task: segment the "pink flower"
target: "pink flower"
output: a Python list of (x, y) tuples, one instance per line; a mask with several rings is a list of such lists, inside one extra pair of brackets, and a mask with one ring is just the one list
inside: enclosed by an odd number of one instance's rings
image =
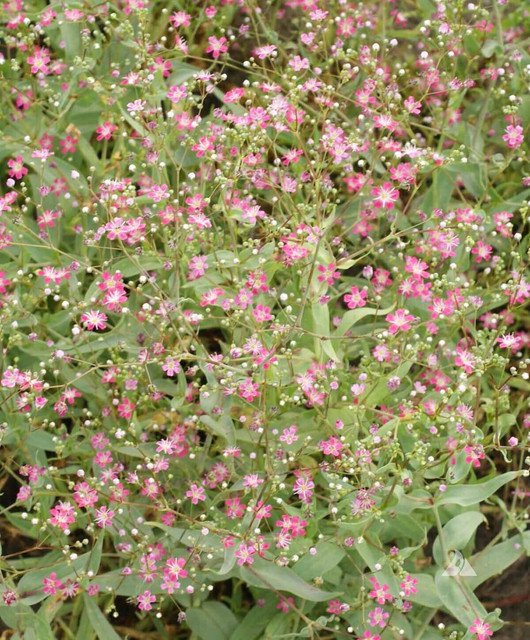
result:
[(171, 577), (176, 578), (186, 578), (188, 575), (188, 571), (184, 568), (186, 564), (186, 559), (182, 557), (173, 557), (167, 559), (166, 564), (166, 569)]
[(245, 543), (241, 543), (237, 549), (234, 554), (237, 559), (237, 563), (240, 567), (246, 564), (251, 565), (254, 561), (253, 555), (254, 557), (256, 550), (252, 545), (248, 545)]
[(366, 305), (367, 291), (364, 289), (360, 289), (356, 286), (352, 286), (349, 294), (344, 295), (344, 299), (349, 309), (354, 309), (360, 307), (365, 307)]
[(344, 446), (340, 439), (335, 436), (331, 436), (328, 440), (321, 441), (319, 445), (322, 452), (326, 455), (331, 455), (335, 457), (340, 457), (342, 450)]
[(271, 313), (270, 307), (262, 305), (257, 305), (253, 310), (253, 315), (254, 319), (258, 322), (264, 322), (272, 320), (273, 317)]
[(307, 521), (301, 519), (297, 516), (291, 516), (284, 514), (280, 520), (276, 521), (275, 526), (280, 528), (283, 533), (287, 533), (294, 537), (305, 536), (306, 532)]
[(326, 265), (318, 265), (317, 269), (319, 273), (316, 279), (320, 282), (325, 282), (331, 286), (333, 285), (335, 280), (340, 278), (340, 272), (335, 270), (336, 268), (336, 263), (331, 263)]
[(328, 603), (327, 612), (331, 614), (338, 615), (348, 612), (350, 608), (349, 605), (339, 600), (330, 600)]
[(82, 314), (80, 319), (85, 328), (90, 331), (96, 330), (98, 331), (106, 329), (108, 317), (102, 312), (98, 310), (91, 310)]
[(373, 205), (377, 208), (393, 209), (395, 203), (399, 198), (399, 191), (390, 182), (386, 182), (381, 185), (372, 189), (371, 195), (374, 196)]
[(197, 505), (199, 501), (206, 501), (206, 494), (204, 488), (194, 483), (190, 487), (188, 491), (186, 492), (185, 496), (190, 499), (190, 500), (193, 505)]
[(101, 528), (106, 528), (112, 524), (113, 519), (116, 513), (105, 506), (103, 506), (96, 510), (96, 514), (95, 519), (97, 526)]
[(51, 516), (50, 521), (51, 524), (58, 527), (64, 531), (68, 530), (70, 525), (75, 522), (75, 510), (72, 504), (68, 502), (59, 501), (56, 506), (51, 509), (50, 512)]
[(375, 600), (378, 604), (383, 605), (388, 601), (391, 601), (393, 597), (389, 589), (389, 585), (385, 584), (381, 585), (374, 577), (369, 578), (372, 583), (373, 587), (372, 591), (369, 592), (369, 597)]
[(491, 629), (490, 625), (484, 622), (477, 618), (472, 624), (469, 628), (469, 632), (476, 635), (477, 640), (488, 640), (489, 637), (493, 636), (493, 632)]
[(113, 134), (118, 128), (118, 126), (108, 121), (106, 121), (103, 125), (99, 126), (96, 130), (96, 134), (97, 134), (96, 138), (98, 141), (105, 140), (109, 140), (112, 138)]
[(61, 590), (64, 586), (61, 580), (57, 579), (57, 572), (53, 572), (48, 576), (43, 579), (43, 592), (47, 595), (55, 595), (60, 588)]
[(30, 66), (31, 73), (34, 74), (42, 73), (47, 75), (50, 71), (47, 65), (51, 60), (48, 49), (41, 47), (35, 47), (34, 51), (32, 55), (28, 56), (27, 62)]
[(43, 230), (47, 228), (51, 228), (55, 227), (55, 222), (61, 215), (60, 211), (50, 210), (46, 210), (37, 217), (37, 222), (39, 229)]
[(124, 398), (118, 406), (118, 415), (125, 419), (130, 419), (133, 413), (136, 406), (134, 403), (127, 398)]
[(490, 258), (493, 250), (492, 246), (482, 241), (478, 241), (472, 249), (471, 252), (475, 256), (475, 260), (478, 264), (482, 261), (488, 261)]
[(145, 590), (142, 594), (138, 595), (136, 599), (139, 610), (145, 611), (149, 611), (153, 608), (152, 605), (156, 600), (156, 596), (152, 594), (149, 590)]
[(22, 156), (17, 156), (14, 158), (10, 158), (7, 162), (9, 168), (8, 175), (12, 178), (19, 180), (23, 178), (28, 173), (28, 169), (23, 165), (23, 160)]
[(497, 338), (496, 342), (503, 348), (509, 349), (515, 352), (519, 350), (523, 346), (523, 341), (521, 337), (511, 333), (508, 334), (504, 334)]
[(73, 497), (78, 506), (82, 508), (90, 507), (97, 503), (98, 499), (98, 495), (96, 490), (90, 487), (90, 485), (86, 482), (81, 482), (74, 485), (74, 490)]
[(375, 609), (368, 612), (368, 623), (373, 627), (379, 626), (380, 628), (384, 628), (388, 619), (390, 614), (382, 609), (381, 607), (376, 607)]
[(256, 398), (260, 396), (259, 384), (254, 382), (249, 378), (247, 378), (240, 382), (238, 386), (238, 390), (239, 396), (248, 401), (251, 402)]
[(172, 14), (169, 19), (173, 27), (178, 28), (182, 26), (185, 27), (189, 27), (191, 23), (191, 15), (183, 11), (179, 11)]
[(410, 575), (407, 575), (400, 584), (400, 588), (405, 594), (405, 596), (409, 596), (417, 593), (416, 585), (418, 584), (418, 580)]
[(253, 49), (253, 55), (257, 57), (261, 60), (276, 55), (277, 47), (271, 44), (269, 44)]
[(413, 184), (415, 181), (415, 177), (417, 172), (417, 168), (407, 162), (408, 163), (401, 163), (396, 167), (390, 168), (390, 174), (392, 179), (400, 183)]
[(220, 55), (228, 51), (227, 39), (224, 37), (218, 38), (214, 36), (208, 37), (208, 46), (206, 49), (206, 53), (210, 53), (214, 59), (218, 59)]
[(391, 334), (395, 334), (401, 331), (408, 331), (411, 327), (411, 323), (416, 320), (415, 316), (408, 313), (406, 309), (397, 309), (394, 313), (388, 314), (385, 318), (390, 325), (388, 330)]
[(506, 143), (509, 148), (515, 149), (521, 146), (524, 140), (523, 130), (522, 126), (518, 125), (508, 125), (505, 131), (507, 132), (503, 135), (503, 139)]
[(474, 445), (466, 445), (464, 448), (464, 452), (467, 454), (465, 459), (466, 463), (471, 463), (475, 468), (479, 468), (481, 464), (481, 460), (486, 458), (482, 445), (478, 444)]
[(165, 372), (168, 377), (172, 377), (177, 374), (181, 371), (181, 367), (179, 361), (175, 358), (169, 356), (165, 360), (164, 364), (162, 366), (163, 371)]
[(409, 113), (416, 115), (420, 113), (421, 111), (421, 102), (416, 101), (412, 96), (409, 96), (403, 103), (405, 107)]
[(188, 273), (188, 280), (195, 280), (205, 275), (206, 271), (208, 267), (208, 260), (207, 256), (193, 256), (188, 265), (189, 272)]

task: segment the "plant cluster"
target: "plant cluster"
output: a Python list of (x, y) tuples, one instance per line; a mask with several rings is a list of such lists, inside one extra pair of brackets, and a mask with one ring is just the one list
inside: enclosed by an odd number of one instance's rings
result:
[(31, 640), (140, 638), (222, 640), (349, 637), (361, 640), (488, 640), (503, 624), (501, 611), (481, 601), (480, 587), (530, 553), (527, 509), (530, 419), (529, 238), (530, 177), (527, 140), (530, 123), (530, 15), (526, 3), (515, 0), (364, 0), (64, 0), (7, 0), (0, 9), (0, 358), (1, 511), (0, 620), (12, 637)]

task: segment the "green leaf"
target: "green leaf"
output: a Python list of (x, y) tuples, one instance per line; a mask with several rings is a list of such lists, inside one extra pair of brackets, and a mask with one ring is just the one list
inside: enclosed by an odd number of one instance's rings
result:
[(280, 638), (291, 637), (293, 636), (287, 632), (292, 631), (293, 623), (293, 615), (287, 615), (283, 613), (279, 613), (267, 621), (268, 623), (266, 629), (265, 628), (264, 640), (279, 640)]
[(65, 52), (67, 61), (72, 61), (74, 57), (79, 55), (81, 51), (80, 25), (78, 23), (68, 22), (63, 22), (60, 25), (60, 30), (62, 39), (65, 43)]
[(481, 52), (484, 57), (488, 58), (492, 57), (494, 53), (502, 51), (502, 48), (497, 40), (489, 39), (488, 38), (482, 47)]
[(391, 378), (396, 377), (402, 380), (407, 374), (413, 365), (413, 361), (405, 361), (391, 372), (379, 380), (374, 387), (363, 396), (363, 402), (369, 401), (369, 405), (372, 406), (380, 405), (384, 400), (393, 394), (393, 392), (388, 386), (388, 382)]
[(235, 445), (235, 431), (232, 419), (228, 415), (224, 415), (216, 420), (209, 416), (201, 416), (200, 421), (212, 430), (214, 434), (226, 439), (229, 445), (231, 446)]
[(201, 607), (188, 610), (186, 620), (191, 630), (203, 640), (229, 640), (232, 634), (238, 626), (238, 621), (234, 614), (223, 604), (216, 602), (208, 602), (203, 603)]
[(120, 636), (116, 632), (98, 606), (95, 600), (85, 593), (83, 596), (83, 603), (89, 620), (99, 640), (120, 640)]
[(431, 575), (424, 573), (414, 573), (416, 574), (411, 574), (418, 582), (416, 586), (417, 592), (407, 597), (408, 600), (426, 607), (436, 609), (440, 608), (442, 604), (435, 585), (434, 579)]
[(329, 592), (323, 591), (311, 585), (298, 576), (293, 570), (288, 567), (280, 567), (272, 562), (261, 559), (257, 559), (251, 567), (241, 567), (240, 571), (242, 579), (250, 585), (267, 589), (274, 589), (288, 592), (310, 601), (317, 602), (325, 601), (333, 597), (340, 595), (338, 592)]
[(462, 506), (469, 506), (477, 504), (485, 500), (501, 487), (521, 475), (519, 471), (505, 473), (484, 482), (477, 483), (472, 485), (450, 485), (443, 494), (442, 493), (436, 502), (438, 506), (450, 504), (456, 504)]
[(371, 315), (380, 316), (386, 315), (392, 311), (395, 305), (393, 305), (384, 309), (379, 309), (366, 307), (354, 309), (346, 312), (343, 317), (341, 322), (334, 333), (334, 336), (344, 336), (347, 331), (354, 325), (364, 318)]
[(163, 266), (163, 262), (158, 256), (141, 256), (133, 258), (125, 258), (118, 261), (115, 265), (115, 271), (120, 271), (123, 276), (127, 278), (139, 274), (144, 274), (149, 271), (154, 270), (160, 270)]
[(297, 575), (306, 580), (311, 580), (317, 577), (323, 576), (326, 572), (334, 568), (345, 556), (345, 551), (335, 544), (325, 542), (320, 542), (315, 546), (317, 553), (314, 555), (306, 554), (300, 561), (296, 563), (294, 570)]
[[(453, 518), (445, 524), (442, 530), (442, 534), (445, 548), (447, 552), (458, 549), (463, 549), (469, 542), (473, 536), (476, 530), (486, 519), (484, 515), (478, 511), (472, 511), (460, 514)], [(432, 553), (436, 563), (440, 566), (445, 566), (445, 560), (443, 556), (442, 547), (440, 536), (434, 541)]]
[(321, 304), (317, 302), (312, 305), (311, 311), (313, 332), (318, 334), (319, 337), (315, 337), (314, 341), (315, 347), (315, 352), (317, 356), (323, 351), (328, 357), (336, 362), (341, 361), (335, 350), (332, 343), (329, 339), (330, 333), (330, 321), (329, 308), (327, 304)]
[(514, 536), (503, 542), (486, 549), (469, 558), (469, 562), (477, 575), (469, 579), (469, 585), (474, 589), (490, 578), (503, 572), (521, 557), (525, 552), (524, 544), (525, 540), (530, 544), (530, 531), (523, 534)]
[(80, 619), (78, 627), (76, 631), (76, 640), (95, 640), (97, 636), (90, 623), (88, 616), (86, 607), (83, 607), (82, 613)]
[(446, 171), (441, 168), (433, 172), (432, 181), (432, 186), (421, 196), (416, 199), (414, 204), (415, 208), (419, 207), (426, 213), (431, 213), (436, 208), (440, 208), (445, 209), (449, 204), (455, 185), (455, 179)]
[(435, 583), (437, 592), (444, 606), (452, 616), (463, 624), (469, 626), (477, 618), (484, 619), (488, 613), (464, 581), (466, 579), (459, 576), (451, 576), (443, 575), (444, 570), (440, 568), (435, 577)]
[(248, 613), (230, 637), (230, 640), (259, 640), (263, 637), (262, 632), (276, 612), (276, 602), (271, 598), (264, 607), (254, 606)]

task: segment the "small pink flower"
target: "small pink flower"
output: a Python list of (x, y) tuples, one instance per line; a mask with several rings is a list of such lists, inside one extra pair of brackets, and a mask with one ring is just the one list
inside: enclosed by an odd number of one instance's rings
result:
[(96, 509), (95, 521), (99, 528), (106, 528), (112, 525), (113, 519), (116, 513), (104, 505), (98, 509)]
[(186, 492), (185, 496), (190, 499), (190, 500), (193, 505), (197, 505), (199, 501), (206, 501), (206, 494), (204, 488), (194, 483), (190, 487), (188, 491)]
[(322, 452), (326, 455), (331, 455), (335, 457), (340, 457), (342, 450), (344, 446), (340, 439), (335, 436), (331, 436), (328, 440), (321, 441), (319, 445)]
[(375, 609), (368, 612), (368, 623), (373, 627), (379, 626), (381, 628), (385, 627), (390, 614), (382, 609), (381, 607), (376, 607)]
[(118, 126), (108, 121), (107, 120), (104, 124), (96, 128), (96, 139), (99, 141), (104, 140), (108, 141), (112, 138), (113, 134), (118, 128)]
[(47, 595), (55, 595), (60, 588), (61, 590), (64, 586), (61, 580), (57, 579), (57, 572), (53, 572), (48, 576), (43, 579), (43, 592)]
[(482, 241), (478, 241), (472, 249), (471, 252), (475, 257), (475, 260), (478, 264), (482, 261), (488, 261), (490, 258), (493, 250), (492, 246)]
[(464, 448), (464, 452), (467, 454), (465, 459), (466, 463), (471, 463), (475, 468), (479, 468), (481, 464), (481, 460), (486, 458), (482, 445), (478, 444), (474, 445), (466, 445)]
[(262, 305), (257, 305), (253, 310), (253, 315), (254, 319), (258, 322), (265, 322), (269, 321), (273, 319), (271, 312), (270, 307)]
[(345, 295), (344, 299), (349, 309), (353, 309), (366, 306), (367, 291), (364, 289), (360, 289), (355, 286), (351, 286), (350, 293)]
[(152, 594), (149, 590), (145, 590), (142, 594), (138, 595), (136, 599), (139, 610), (145, 611), (149, 611), (153, 608), (152, 605), (156, 600), (156, 596)]
[(162, 370), (165, 372), (168, 377), (173, 377), (181, 371), (181, 367), (179, 362), (175, 357), (168, 356), (165, 360), (162, 366)]
[(477, 640), (488, 640), (489, 637), (493, 636), (493, 632), (491, 629), (490, 625), (484, 622), (477, 618), (472, 624), (469, 628), (469, 632), (476, 635)]
[(376, 208), (393, 209), (396, 201), (399, 199), (399, 191), (390, 182), (386, 182), (381, 185), (372, 189), (371, 194), (374, 197), (373, 204)]
[(14, 158), (10, 158), (7, 162), (9, 168), (8, 175), (12, 178), (19, 180), (23, 178), (28, 173), (28, 169), (24, 165), (22, 156), (17, 156)]
[(224, 37), (218, 38), (214, 36), (208, 37), (208, 46), (206, 49), (206, 53), (210, 53), (214, 59), (218, 59), (220, 55), (228, 51), (227, 39)]
[(256, 550), (252, 545), (248, 545), (245, 543), (241, 543), (237, 549), (234, 554), (237, 559), (237, 564), (240, 566), (246, 565), (250, 565), (254, 563), (254, 557)]
[(34, 74), (42, 73), (46, 75), (51, 72), (47, 65), (51, 60), (48, 49), (41, 47), (35, 47), (34, 51), (32, 55), (28, 56), (27, 62), (30, 66), (31, 73)]
[(503, 139), (506, 143), (509, 148), (515, 149), (521, 146), (524, 140), (523, 130), (522, 126), (518, 125), (508, 125), (505, 131), (507, 132), (503, 135)]
[(348, 604), (341, 601), (337, 599), (338, 600), (330, 600), (328, 603), (327, 612), (336, 615), (340, 615), (349, 611), (350, 607)]
[(95, 330), (98, 331), (106, 329), (108, 317), (102, 312), (98, 310), (91, 310), (86, 312), (81, 315), (81, 322), (87, 330), (91, 331)]
[(412, 96), (409, 96), (403, 103), (408, 112), (412, 114), (417, 115), (421, 112), (421, 102), (416, 101)]
[(412, 327), (411, 323), (416, 320), (415, 316), (408, 313), (406, 309), (397, 309), (394, 313), (388, 314), (385, 318), (389, 325), (388, 331), (392, 334), (396, 334), (400, 331), (408, 331)]

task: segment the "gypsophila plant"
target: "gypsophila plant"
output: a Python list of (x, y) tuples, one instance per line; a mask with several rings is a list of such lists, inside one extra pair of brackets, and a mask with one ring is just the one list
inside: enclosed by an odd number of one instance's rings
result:
[[(6, 638), (33, 640), (155, 639), (246, 640), (289, 638), (384, 640), (487, 640), (503, 627), (502, 610), (482, 595), (484, 588), (530, 552), (528, 524), (530, 324), (529, 213), (530, 10), (521, 0), (159, 0), (7, 0), (0, 9), (0, 306), (1, 624)], [(508, 619), (506, 638), (525, 638)]]

